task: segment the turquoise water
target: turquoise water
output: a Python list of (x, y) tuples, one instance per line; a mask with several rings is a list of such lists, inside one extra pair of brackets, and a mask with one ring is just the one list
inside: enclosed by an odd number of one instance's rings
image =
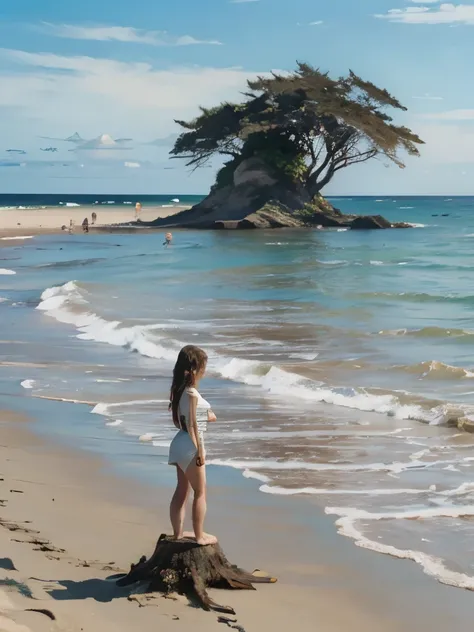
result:
[[(188, 342), (202, 345), (209, 353), (209, 376), (201, 388), (221, 420), (208, 439), (209, 459), (214, 465), (232, 467), (257, 480), (262, 493), (309, 496), (334, 517), (338, 530), (367, 548), (417, 561), (428, 574), (453, 585), (474, 587), (474, 563), (465, 553), (474, 513), (473, 436), (448, 427), (454, 420), (474, 414), (474, 363), (472, 359), (474, 302), (472, 285), (474, 230), (474, 198), (341, 198), (332, 201), (344, 211), (383, 215), (390, 219), (413, 222), (418, 228), (388, 231), (326, 231), (174, 232), (174, 245), (166, 250), (161, 233), (40, 236), (1, 250), (0, 312), (6, 375), (3, 386), (41, 404), (41, 397), (80, 402), (91, 412), (87, 423), (107, 428), (111, 438), (126, 439), (164, 458), (172, 433), (167, 407), (170, 373), (179, 348)], [(95, 449), (82, 422), (73, 423), (66, 416), (55, 425), (89, 449)]]

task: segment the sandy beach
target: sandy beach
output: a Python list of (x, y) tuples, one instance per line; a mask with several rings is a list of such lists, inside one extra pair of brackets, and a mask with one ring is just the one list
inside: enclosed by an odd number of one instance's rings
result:
[[(63, 225), (69, 227), (70, 220), (74, 221), (74, 233), (82, 233), (82, 222), (87, 216), (91, 229), (91, 215), (94, 211), (97, 215), (96, 228), (106, 228), (113, 225), (136, 221), (135, 210), (134, 206), (90, 206), (66, 206), (35, 209), (0, 209), (0, 237), (4, 242), (15, 241), (14, 237), (23, 238), (39, 234), (60, 233)], [(155, 219), (175, 214), (187, 208), (186, 206), (149, 206), (143, 208), (138, 219), (145, 221), (151, 221)]]
[[(129, 569), (130, 562), (153, 550), (158, 533), (167, 532), (168, 489), (138, 483), (114, 474), (100, 458), (46, 441), (36, 433), (31, 418), (10, 410), (0, 411), (0, 448), (2, 452), (0, 534), (0, 631), (9, 632), (109, 632), (150, 631), (211, 632), (226, 629), (217, 616), (192, 607), (184, 596), (172, 595), (171, 599), (158, 594), (146, 594), (142, 585), (118, 589), (112, 577)], [(246, 491), (244, 500), (237, 491), (230, 499), (223, 488), (215, 487), (210, 490), (212, 523), (222, 535), (221, 544), (231, 560), (249, 568), (258, 561), (260, 568), (279, 576), (278, 584), (258, 586), (257, 591), (210, 591), (215, 600), (234, 606), (239, 632), (312, 632), (316, 623), (326, 632), (394, 632), (419, 629), (424, 624), (436, 632), (450, 629), (456, 632), (468, 631), (465, 622), (472, 612), (470, 592), (451, 591), (427, 579), (413, 566), (398, 565), (388, 558), (375, 557), (350, 545), (347, 541), (328, 537), (322, 522), (317, 540), (308, 528), (288, 529), (291, 516), (282, 505), (258, 507)]]
[[(0, 443), (3, 457), (0, 532), (2, 555), (0, 562), (0, 630), (7, 632), (80, 632), (124, 632), (136, 629), (143, 630), (211, 631), (224, 629), (215, 615), (190, 607), (185, 597), (175, 595), (172, 599), (143, 594), (143, 588), (119, 589), (108, 578), (125, 570), (144, 553), (152, 550), (158, 534), (167, 529), (167, 498), (165, 494), (149, 499), (146, 488), (105, 473), (103, 463), (89, 455), (47, 444), (31, 432), (27, 419), (10, 411), (2, 411), (0, 419)], [(238, 624), (247, 632), (276, 632), (291, 628), (303, 632), (313, 630), (315, 617), (326, 632), (399, 630), (387, 617), (369, 612), (366, 605), (341, 588), (345, 573), (321, 565), (299, 569), (301, 582), (289, 583), (283, 576), (277, 585), (259, 587), (257, 592), (231, 592), (217, 597), (236, 608)], [(230, 549), (233, 554), (240, 549), (243, 561), (259, 547), (260, 536), (246, 548), (244, 544), (249, 527), (242, 527), (240, 543)], [(272, 564), (272, 569), (283, 573), (282, 560), (262, 551), (260, 559)]]
[(474, 24), (474, 1), (431, 0), (300, 2), (254, 0), (70, 2), (2, 2), (0, 200), (0, 632), (474, 632), (474, 187), (470, 167), (474, 160), (474, 106), (469, 105), (470, 29)]
[[(129, 630), (225, 630), (217, 615), (191, 607), (186, 598), (143, 594), (143, 586), (120, 591), (112, 579), (144, 555), (150, 555), (160, 534), (169, 530), (168, 505), (176, 478), (166, 459), (172, 432), (168, 409), (169, 383), (176, 352), (191, 340), (209, 351), (209, 372), (202, 389), (218, 412), (219, 422), (208, 435), (209, 532), (216, 533), (229, 560), (250, 571), (261, 568), (279, 581), (250, 591), (214, 591), (214, 600), (234, 607), (239, 632), (313, 632), (315, 626), (327, 632), (469, 631), (474, 610), (472, 592), (440, 583), (470, 588), (469, 530), (472, 523), (472, 434), (402, 416), (407, 407), (430, 420), (436, 402), (424, 401), (433, 391), (449, 403), (454, 383), (461, 398), (472, 388), (464, 356), (471, 334), (460, 330), (452, 343), (453, 317), (468, 300), (427, 302), (423, 318), (430, 324), (432, 311), (447, 330), (435, 329), (436, 339), (452, 345), (447, 363), (417, 364), (421, 359), (434, 357), (433, 328), (419, 331), (421, 279), (409, 269), (420, 240), (415, 230), (405, 237), (396, 231), (368, 248), (366, 236), (355, 232), (319, 234), (178, 232), (173, 249), (161, 248), (160, 234), (142, 229), (121, 234), (38, 235), (31, 229), (31, 239), (2, 239), (0, 372), (0, 448), (3, 458), (0, 473), (0, 631), (125, 632)], [(414, 322), (389, 304), (396, 323), (389, 320), (384, 306), (359, 296), (358, 309), (373, 319), (354, 331), (354, 287), (386, 290), (387, 270), (392, 270), (393, 293), (405, 305), (415, 296)], [(387, 397), (369, 389), (376, 385), (415, 391), (412, 400), (389, 398), (392, 414), (386, 414)], [(465, 292), (462, 274), (448, 266), (445, 293)], [(470, 241), (454, 230), (446, 247), (452, 253), (457, 242), (469, 255)], [(433, 228), (433, 240), (426, 239), (423, 263), (440, 248), (438, 233)], [(382, 335), (403, 326), (416, 335)], [(370, 349), (381, 364), (366, 362)], [(412, 378), (422, 370), (430, 380)], [(398, 370), (402, 351), (405, 371)], [(471, 236), (474, 225), (461, 228)], [(432, 279), (440, 277), (437, 264)]]

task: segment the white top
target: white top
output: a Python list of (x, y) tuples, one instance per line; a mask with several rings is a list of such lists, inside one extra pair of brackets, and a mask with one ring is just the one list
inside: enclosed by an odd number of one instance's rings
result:
[(183, 416), (184, 418), (184, 422), (189, 433), (188, 421), (190, 406), (190, 395), (197, 396), (196, 421), (199, 434), (207, 431), (208, 419), (208, 412), (211, 408), (210, 404), (205, 400), (195, 388), (187, 388), (181, 396), (178, 408), (178, 413), (180, 424)]

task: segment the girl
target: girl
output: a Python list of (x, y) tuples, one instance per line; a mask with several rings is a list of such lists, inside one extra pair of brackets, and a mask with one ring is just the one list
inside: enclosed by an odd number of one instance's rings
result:
[(207, 363), (207, 355), (201, 348), (190, 345), (181, 349), (174, 369), (170, 397), (170, 406), (174, 424), (178, 431), (171, 444), (169, 455), (169, 464), (177, 467), (177, 486), (170, 505), (170, 517), (175, 539), (182, 539), (186, 502), (190, 487), (192, 487), (194, 494), (192, 513), (192, 523), (197, 544), (206, 545), (217, 543), (217, 538), (204, 532), (204, 521), (206, 513), (206, 485), (204, 433), (207, 429), (207, 422), (215, 422), (216, 418), (208, 402), (201, 396), (196, 388), (204, 375)]

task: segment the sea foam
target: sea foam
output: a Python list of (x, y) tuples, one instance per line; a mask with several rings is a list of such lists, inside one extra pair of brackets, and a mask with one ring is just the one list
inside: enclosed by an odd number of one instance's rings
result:
[(30, 379), (26, 379), (21, 382), (21, 386), (25, 389), (33, 389), (35, 384), (35, 380)]
[[(458, 463), (458, 461), (449, 460), (445, 461), (441, 460), (428, 462), (417, 460), (413, 460), (406, 462), (372, 463), (363, 464), (359, 463), (317, 463), (300, 460), (291, 460), (281, 461), (265, 459), (260, 460), (216, 459), (211, 459), (206, 462), (214, 465), (227, 466), (243, 470), (270, 470), (280, 471), (291, 470), (300, 471), (304, 470), (326, 472), (330, 471), (339, 472), (389, 472), (397, 474), (407, 470), (415, 470), (426, 469), (447, 464)], [(464, 459), (467, 461), (471, 459)]]
[(465, 589), (474, 590), (474, 578), (466, 574), (449, 569), (441, 558), (417, 550), (403, 549), (378, 541), (374, 541), (365, 536), (356, 525), (361, 521), (365, 522), (387, 520), (423, 520), (443, 518), (474, 517), (474, 505), (458, 507), (440, 507), (417, 509), (408, 509), (396, 512), (386, 512), (374, 513), (354, 508), (326, 507), (325, 512), (329, 515), (337, 515), (336, 525), (339, 533), (354, 540), (358, 546), (401, 559), (409, 559), (420, 565), (425, 573), (444, 584)]
[[(319, 402), (367, 412), (375, 412), (401, 419), (417, 420), (433, 424), (442, 424), (453, 416), (452, 410), (445, 406), (429, 409), (417, 404), (402, 404), (395, 394), (374, 394), (362, 389), (347, 387), (330, 387), (323, 383), (308, 379), (267, 362), (226, 356), (210, 350), (208, 367), (210, 372), (219, 377), (257, 387), (276, 396), (293, 397), (306, 402)], [(86, 297), (87, 293), (74, 280), (63, 285), (46, 289), (42, 294), (38, 309), (61, 322), (73, 325), (78, 329), (77, 337), (83, 340), (100, 342), (129, 349), (146, 357), (162, 360), (171, 364), (175, 361), (177, 353), (183, 345), (182, 341), (160, 337), (161, 325), (124, 325), (120, 320), (112, 321), (104, 319), (91, 311)], [(464, 416), (465, 411), (459, 411), (459, 417)]]
[(168, 403), (168, 400), (157, 399), (159, 400), (134, 400), (128, 401), (107, 403), (101, 402), (97, 403), (92, 410), (91, 413), (105, 416), (109, 416), (114, 408), (131, 407), (150, 404)]

